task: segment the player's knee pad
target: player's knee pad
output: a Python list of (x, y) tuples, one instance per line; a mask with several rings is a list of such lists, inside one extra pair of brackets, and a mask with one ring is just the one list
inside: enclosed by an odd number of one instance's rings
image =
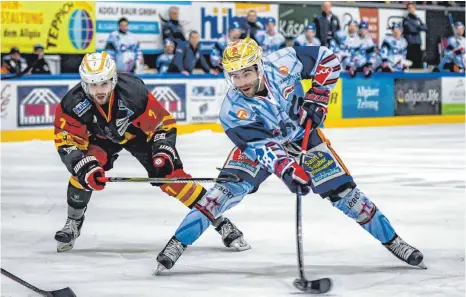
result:
[(361, 225), (368, 223), (373, 218), (377, 211), (377, 208), (373, 202), (366, 197), (364, 193), (360, 191), (357, 187), (352, 188), (350, 187), (345, 190), (338, 195), (341, 198), (333, 202), (331, 199), (333, 206), (339, 209), (349, 217), (353, 219)]
[(69, 206), (75, 209), (82, 209), (86, 208), (87, 204), (88, 204), (92, 194), (92, 191), (87, 191), (82, 188), (76, 180), (76, 182), (79, 187), (76, 187), (72, 180), (75, 181), (75, 180), (72, 176), (70, 179), (70, 183), (68, 184), (67, 195), (67, 202)]
[[(174, 183), (172, 184), (165, 184), (160, 187), (162, 191), (178, 200), (188, 207), (191, 208), (197, 201), (203, 197), (206, 192), (205, 188), (202, 185), (193, 183)], [(185, 173), (183, 169), (177, 169), (165, 178), (191, 178), (192, 176), (186, 173)]]

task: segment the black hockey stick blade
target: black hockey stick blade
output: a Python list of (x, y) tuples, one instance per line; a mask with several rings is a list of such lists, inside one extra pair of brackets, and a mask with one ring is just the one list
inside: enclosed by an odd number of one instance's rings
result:
[(68, 287), (66, 287), (66, 288), (58, 290), (48, 292), (50, 297), (77, 297), (73, 291)]
[(48, 297), (77, 297), (73, 291), (68, 287), (63, 289), (52, 291), (47, 291), (40, 289), (9, 272), (2, 268), (1, 269), (1, 274), (2, 274), (16, 282), (41, 295), (41, 296)]
[(333, 283), (332, 279), (328, 278), (321, 278), (323, 279), (311, 280), (311, 281), (304, 279), (296, 279), (293, 281), (293, 285), (299, 290), (310, 294), (324, 294), (330, 291), (331, 291), (332, 287), (333, 287)]

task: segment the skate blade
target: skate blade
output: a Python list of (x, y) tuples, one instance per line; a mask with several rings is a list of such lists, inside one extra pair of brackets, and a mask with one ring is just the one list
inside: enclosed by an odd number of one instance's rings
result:
[(74, 241), (67, 243), (57, 242), (57, 252), (65, 252), (70, 250), (73, 249), (74, 245)]
[(427, 267), (422, 260), (417, 266), (418, 267), (422, 269), (427, 269)]
[(160, 275), (161, 272), (167, 269), (162, 265), (163, 264), (157, 263), (157, 266), (153, 273), (155, 276)]
[(243, 251), (251, 249), (251, 246), (241, 237), (235, 240), (230, 244), (230, 248), (233, 248), (237, 250), (238, 251)]

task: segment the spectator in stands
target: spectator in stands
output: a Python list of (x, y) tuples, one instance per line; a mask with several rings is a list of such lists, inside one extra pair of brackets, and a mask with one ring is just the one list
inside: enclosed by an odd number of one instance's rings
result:
[(118, 19), (118, 30), (111, 33), (106, 42), (105, 49), (112, 57), (115, 61), (118, 72), (131, 72), (142, 73), (144, 66), (144, 60), (142, 52), (139, 47), (139, 43), (135, 35), (128, 31), (129, 24), (128, 19), (124, 18)]
[(216, 43), (214, 48), (210, 56), (210, 61), (213, 67), (218, 71), (223, 71), (222, 63), (221, 63), (224, 50), (228, 43), (233, 42), (241, 38), (241, 28), (238, 22), (235, 21), (229, 29), (228, 36), (226, 35), (222, 36)]
[(400, 23), (394, 24), (392, 30), (394, 35), (387, 35), (383, 41), (382, 46), (380, 52), (380, 56), (382, 64), (381, 67), (382, 72), (404, 72), (410, 64), (406, 61), (407, 47), (408, 45), (406, 39), (402, 37), (402, 27)]
[(269, 18), (267, 21), (266, 31), (262, 30), (256, 33), (256, 39), (258, 43), (263, 49), (263, 55), (266, 56), (286, 46), (286, 40), (284, 36), (276, 30), (276, 24), (274, 18)]
[(336, 31), (340, 30), (340, 26), (339, 19), (334, 15), (333, 15), (331, 11), (332, 5), (330, 1), (325, 1), (322, 5), (322, 12), (321, 16), (314, 18), (314, 24), (316, 28), (316, 36), (319, 40), (323, 46), (329, 47), (330, 40), (334, 38)]
[(249, 37), (253, 39), (257, 42), (256, 36), (259, 31), (263, 30), (263, 27), (261, 23), (257, 21), (257, 12), (254, 10), (250, 10), (247, 15), (247, 19), (245, 20), (241, 26), (242, 32), (241, 39), (243, 39), (247, 37)]
[(412, 67), (415, 68), (422, 68), (422, 61), (423, 53), (421, 50), (421, 41), (420, 32), (428, 30), (426, 26), (415, 13), (416, 9), (416, 4), (412, 3), (407, 4), (408, 14), (403, 20), (403, 34), (408, 43), (407, 54), (407, 59), (413, 62)]
[(321, 44), (320, 40), (316, 37), (315, 38), (316, 28), (314, 24), (310, 24), (306, 26), (305, 31), (294, 40), (294, 46), (320, 46)]
[(164, 53), (159, 56), (158, 57), (156, 61), (156, 68), (159, 74), (160, 73), (167, 73), (170, 65), (173, 59), (174, 55), (175, 46), (174, 42), (170, 39), (165, 39), (164, 42)]
[(35, 45), (34, 46), (34, 59), (29, 62), (28, 65), (28, 69), (26, 72), (33, 74), (51, 74), (49, 64), (45, 61), (44, 56), (44, 46), (41, 44), (37, 44)]
[(209, 73), (217, 75), (218, 71), (211, 69), (209, 65), (202, 54), (200, 50), (199, 43), (200, 37), (198, 31), (191, 31), (189, 35), (188, 42), (183, 45), (176, 48), (175, 55), (171, 64), (168, 71), (169, 72), (181, 73), (188, 76), (192, 73), (195, 68), (201, 68), (205, 73)]
[(12, 74), (21, 75), (25, 73), (27, 69), (27, 63), (25, 59), (21, 57), (21, 53), (17, 47), (12, 47), (10, 51), (9, 55), (3, 57), (2, 66), (2, 74)]
[(466, 55), (465, 54), (465, 38), (463, 35), (465, 31), (464, 24), (461, 22), (456, 22), (454, 26), (455, 26), (455, 30), (454, 35), (448, 38), (448, 43), (447, 47), (444, 51), (444, 56), (441, 61), (438, 67), (436, 67), (432, 70), (435, 72), (443, 71), (460, 72), (465, 72)]
[(169, 8), (169, 20), (164, 23), (162, 29), (162, 34), (163, 40), (170, 39), (175, 43), (175, 47), (182, 43), (186, 41), (186, 39), (184, 35), (182, 26), (179, 22), (179, 8), (175, 6), (173, 6)]

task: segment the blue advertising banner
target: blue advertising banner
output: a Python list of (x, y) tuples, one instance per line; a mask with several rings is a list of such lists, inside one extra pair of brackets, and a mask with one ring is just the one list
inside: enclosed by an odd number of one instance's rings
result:
[(343, 118), (385, 117), (394, 116), (394, 83), (392, 78), (362, 79), (364, 78), (351, 78), (343, 80), (343, 109)]
[(167, 111), (171, 113), (175, 119), (180, 122), (186, 121), (187, 117), (186, 112), (186, 84), (166, 83), (168, 84), (145, 84), (148, 89)]

